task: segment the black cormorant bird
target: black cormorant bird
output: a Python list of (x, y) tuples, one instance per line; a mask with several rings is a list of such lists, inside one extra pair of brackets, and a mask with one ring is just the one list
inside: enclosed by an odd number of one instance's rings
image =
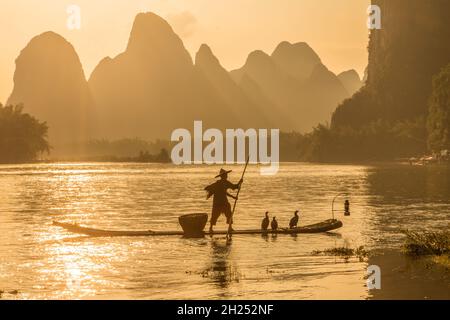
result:
[(292, 228), (290, 229), (297, 227), (297, 226), (299, 219), (298, 212), (300, 211), (296, 210), (294, 213), (294, 217), (292, 217), (289, 224), (289, 228)]
[(265, 213), (265, 216), (262, 221), (261, 225), (261, 229), (263, 230), (267, 230), (269, 226), (269, 221), (270, 223), (268, 215), (269, 212), (267, 210)]
[(273, 230), (277, 230), (278, 228), (278, 223), (275, 216), (274, 218), (273, 216), (273, 219), (271, 223), (271, 229)]

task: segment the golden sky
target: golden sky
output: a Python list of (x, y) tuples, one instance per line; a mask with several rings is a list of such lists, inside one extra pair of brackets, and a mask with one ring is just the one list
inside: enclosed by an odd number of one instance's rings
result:
[[(115, 56), (125, 49), (133, 21), (138, 12), (151, 11), (166, 18), (183, 40), (185, 45), (193, 57), (202, 43), (207, 43), (226, 69), (239, 68), (244, 62), (249, 52), (258, 49), (271, 53), (277, 44), (284, 40), (292, 42), (305, 41), (318, 53), (325, 65), (336, 73), (353, 68), (362, 74), (367, 62), (368, 31), (366, 25), (367, 14), (366, 10), (371, 0), (111, 0), (1, 0), (0, 38), (2, 43), (0, 53), (0, 102), (5, 102), (12, 90), (15, 59), (33, 36), (50, 30), (60, 34), (73, 44), (80, 57), (87, 77), (99, 61), (106, 56)], [(81, 30), (71, 30), (67, 28), (67, 6), (75, 4), (81, 8)]]

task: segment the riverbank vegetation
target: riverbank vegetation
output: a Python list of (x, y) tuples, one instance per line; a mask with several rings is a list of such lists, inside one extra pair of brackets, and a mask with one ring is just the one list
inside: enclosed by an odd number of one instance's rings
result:
[(17, 163), (31, 161), (38, 159), (40, 155), (49, 152), (50, 148), (47, 138), (48, 127), (46, 123), (38, 120), (30, 115), (23, 112), (23, 106), (19, 105), (13, 106), (4, 106), (0, 104), (0, 163)]
[(349, 126), (341, 127), (331, 127), (327, 125), (318, 125), (311, 133), (303, 134), (290, 133), (280, 135), (280, 141), (281, 159), (287, 161), (345, 162), (364, 161), (376, 161), (391, 160), (402, 157), (409, 157), (427, 152), (425, 134), (426, 130), (424, 118), (421, 117), (411, 121), (391, 122), (379, 120), (356, 129)]
[(450, 271), (450, 231), (444, 230), (445, 231), (429, 232), (420, 232), (406, 231), (405, 234), (406, 238), (404, 246), (404, 250), (407, 255), (414, 257), (423, 257), (427, 258), (429, 262), (429, 266), (435, 265), (443, 267), (448, 274)]
[(435, 255), (439, 256), (444, 255), (450, 255), (450, 231), (446, 231), (430, 232), (422, 232), (406, 231), (405, 234), (406, 238), (404, 247), (407, 254), (415, 256), (431, 255)]

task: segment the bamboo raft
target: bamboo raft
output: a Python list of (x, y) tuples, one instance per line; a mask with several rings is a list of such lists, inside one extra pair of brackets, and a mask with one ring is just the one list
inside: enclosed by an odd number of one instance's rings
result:
[[(184, 231), (155, 231), (149, 230), (139, 231), (107, 230), (84, 227), (76, 224), (65, 223), (54, 221), (53, 225), (64, 228), (68, 231), (79, 234), (82, 234), (93, 237), (130, 237), (153, 236), (184, 236)], [(324, 221), (310, 225), (302, 226), (290, 229), (286, 228), (282, 228), (275, 230), (249, 229), (243, 230), (235, 230), (231, 232), (231, 235), (280, 234), (307, 234), (327, 232), (337, 229), (343, 226), (342, 222), (336, 219), (329, 219)], [(203, 235), (227, 235), (227, 230), (219, 230), (211, 233), (205, 231)]]

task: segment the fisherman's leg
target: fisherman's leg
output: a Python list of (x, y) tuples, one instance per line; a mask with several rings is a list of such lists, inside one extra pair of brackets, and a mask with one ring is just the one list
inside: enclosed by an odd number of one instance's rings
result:
[(212, 232), (213, 230), (213, 226), (215, 226), (217, 221), (220, 214), (220, 211), (214, 208), (213, 208), (210, 221), (210, 226), (209, 231)]
[(224, 212), (226, 217), (228, 226), (230, 231), (233, 231), (232, 227), (233, 221), (232, 213), (230, 204), (228, 204), (225, 208)]

